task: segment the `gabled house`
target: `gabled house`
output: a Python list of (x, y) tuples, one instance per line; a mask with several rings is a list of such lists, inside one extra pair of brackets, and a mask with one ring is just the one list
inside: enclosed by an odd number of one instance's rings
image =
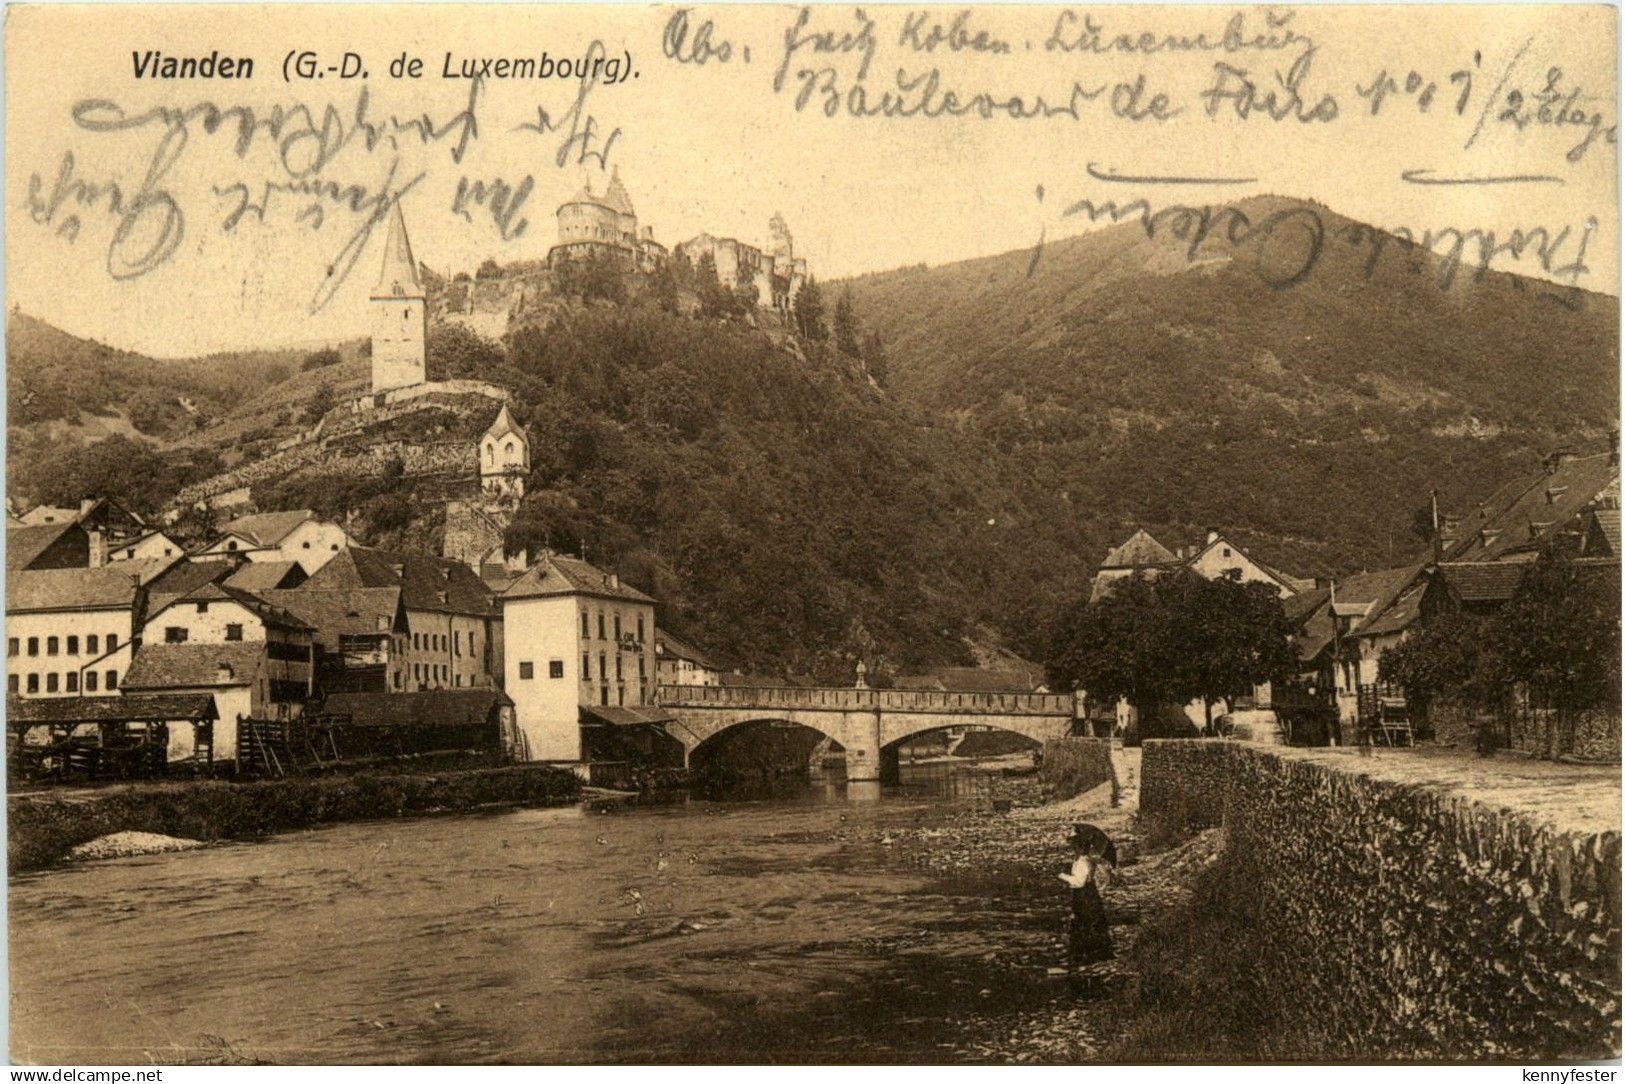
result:
[(651, 742), (666, 715), (655, 706), (657, 664), (654, 600), (583, 560), (546, 553), (501, 596), (506, 642), (505, 689), (514, 702), (522, 755), (525, 759), (581, 763), (633, 741), (633, 735), (616, 733), (625, 728), (638, 728), (637, 740)]
[[(1615, 432), (1611, 451), (1586, 455), (1558, 452), (1548, 456), (1540, 473), (1522, 477), (1502, 487), (1472, 513), (1445, 517), (1440, 530), (1440, 552), (1443, 561), (1470, 561), (1533, 560), (1543, 546), (1564, 533), (1574, 531), (1589, 511), (1612, 511), (1616, 535), (1619, 503), (1619, 469), (1618, 436)], [(1598, 526), (1606, 538), (1607, 519)]]
[(160, 530), (152, 530), (133, 538), (112, 544), (106, 551), (106, 559), (110, 562), (157, 558), (171, 558), (185, 554), (185, 548), (176, 540)]
[(198, 559), (222, 558), (240, 554), (255, 562), (297, 562), (307, 574), (313, 575), (338, 553), (355, 543), (340, 525), (320, 519), (309, 509), (283, 512), (256, 513), (231, 520), (221, 528), (219, 536), (193, 555)]
[(399, 655), (402, 665), (391, 677), (391, 691), (418, 691), (440, 688), (501, 686), (503, 642), (502, 613), (491, 591), (465, 564), (443, 558), (354, 546), (340, 552), (296, 590), (318, 591), (392, 587), (399, 590), (409, 627)]
[(657, 678), (658, 684), (704, 686), (719, 684), (720, 670), (707, 654), (690, 643), (664, 630), (657, 630), (654, 634)]
[(316, 658), (315, 686), (322, 696), (338, 692), (405, 693), (411, 684), (410, 626), (399, 586), (374, 588), (298, 589), (264, 591), (262, 597), (294, 614), (312, 627)]

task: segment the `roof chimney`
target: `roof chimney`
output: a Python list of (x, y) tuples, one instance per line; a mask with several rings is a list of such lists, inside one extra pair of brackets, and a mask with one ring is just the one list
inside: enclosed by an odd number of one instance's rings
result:
[(619, 578), (617, 573), (612, 572), (608, 574), (609, 584), (611, 588), (620, 588)]

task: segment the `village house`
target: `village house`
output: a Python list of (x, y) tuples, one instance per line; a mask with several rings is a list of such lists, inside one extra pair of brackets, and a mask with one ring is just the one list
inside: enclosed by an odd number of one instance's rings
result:
[(258, 513), (238, 517), (225, 524), (216, 539), (193, 555), (195, 561), (241, 555), (254, 562), (297, 562), (306, 574), (314, 575), (336, 554), (355, 543), (339, 524), (320, 519), (309, 509), (293, 511)]
[(293, 614), (311, 627), (315, 654), (314, 690), (321, 698), (334, 693), (362, 692), (384, 694), (405, 693), (412, 681), (412, 654), (408, 649), (410, 627), (399, 586), (373, 588), (293, 589), (264, 591), (261, 597)]
[(161, 530), (152, 530), (133, 539), (118, 543), (108, 550), (106, 556), (108, 561), (118, 561), (173, 557), (184, 553), (184, 548), (181, 544)]
[(523, 759), (581, 764), (619, 743), (616, 732), (626, 727), (657, 731), (668, 716), (655, 707), (657, 666), (654, 600), (583, 560), (546, 553), (501, 596), (507, 648), (505, 689), (513, 700)]
[(664, 630), (657, 630), (654, 635), (657, 681), (660, 685), (712, 686), (720, 684), (720, 670), (707, 654), (690, 643)]
[(163, 561), (126, 561), (99, 568), (67, 568), (7, 572), (6, 602), (8, 693), (29, 697), (116, 695), (128, 667), (129, 649), (145, 618), (149, 584), (167, 568)]
[[(408, 626), (396, 652), (400, 664), (389, 668), (390, 691), (419, 691), (443, 688), (484, 687), (502, 684), (503, 615), (487, 586), (464, 564), (442, 558), (352, 546), (330, 561), (295, 591), (350, 591), (367, 588), (398, 589)], [(375, 608), (370, 613), (377, 633), (383, 612)]]

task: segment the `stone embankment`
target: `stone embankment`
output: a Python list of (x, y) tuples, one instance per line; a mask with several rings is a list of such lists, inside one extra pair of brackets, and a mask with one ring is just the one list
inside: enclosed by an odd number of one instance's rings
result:
[(1336, 1059), (1594, 1059), (1620, 1056), (1621, 851), (1618, 768), (1586, 769), (1507, 757), (1488, 760), (1402, 749), (1362, 755), (1353, 750), (1268, 749), (1225, 741), (1148, 741), (1143, 756), (1142, 829), (1174, 835), (1221, 826), (1226, 840), (1217, 898), (1245, 913), (1238, 925), (1251, 939), (1236, 955), (1249, 957), (1263, 1014), (1283, 1033), (1319, 1037), (1319, 1056)]

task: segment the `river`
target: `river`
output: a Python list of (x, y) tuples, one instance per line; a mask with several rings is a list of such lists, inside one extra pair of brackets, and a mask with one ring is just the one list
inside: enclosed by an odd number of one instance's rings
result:
[[(995, 868), (952, 877), (930, 872), (887, 838), (889, 826), (913, 831), (988, 808), (991, 789), (1008, 782), (958, 766), (904, 766), (904, 786), (805, 784), (773, 796), (644, 804), (608, 800), (569, 807), (351, 824), (187, 852), (82, 864), (14, 878), (10, 888), (12, 1057), (27, 1063), (161, 1063), (238, 1057), (278, 1062), (930, 1062), (954, 1060), (963, 1021), (978, 1013), (1036, 1008), (1066, 996), (1041, 966), (1060, 952), (1061, 900), (1037, 878)], [(1001, 963), (1012, 951), (1030, 966)]]

